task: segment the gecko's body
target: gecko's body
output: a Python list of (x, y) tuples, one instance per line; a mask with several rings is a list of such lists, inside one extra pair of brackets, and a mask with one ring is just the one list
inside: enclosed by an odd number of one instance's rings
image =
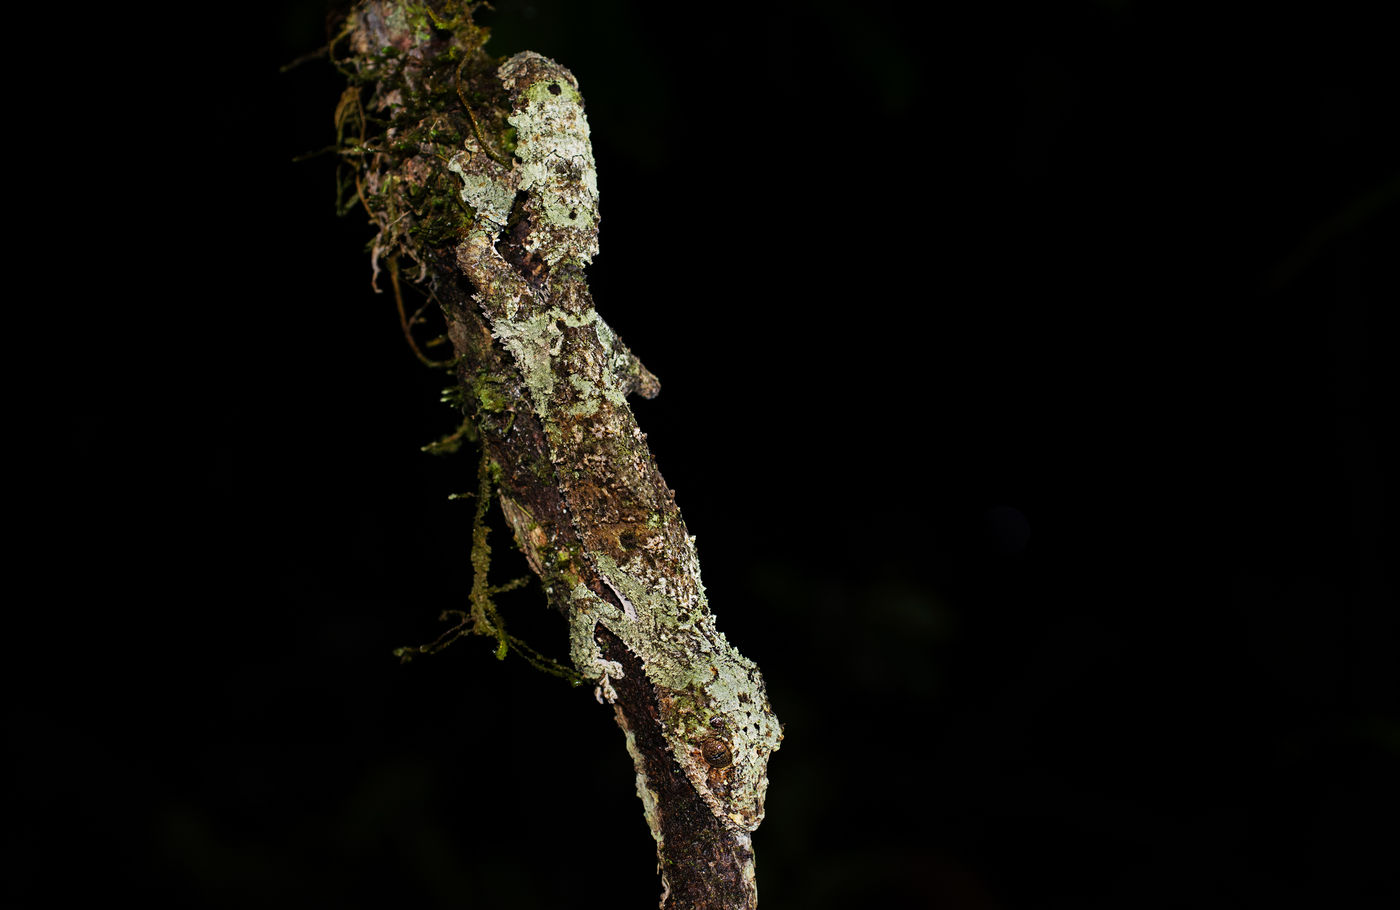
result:
[[(783, 738), (756, 665), (731, 646), (715, 626), (700, 579), (695, 549), (647, 450), (624, 396), (633, 391), (654, 395), (657, 384), (596, 313), (582, 270), (597, 250), (597, 183), (587, 124), (575, 79), (563, 66), (527, 52), (508, 59), (497, 72), (511, 99), (517, 160), (507, 169), (472, 143), (448, 165), (463, 181), (462, 197), (476, 215), (456, 260), (473, 284), (493, 334), (511, 354), (547, 440), (559, 487), (581, 545), (568, 593), (573, 662), (611, 701), (621, 665), (603, 659), (595, 634), (602, 625), (638, 657), (653, 688), (663, 734), (674, 759), (713, 813), (737, 833), (751, 832), (762, 820), (768, 758)], [(507, 515), (527, 548), (531, 518), (523, 506), (503, 497)], [(509, 263), (497, 248), (507, 227), (525, 265)]]

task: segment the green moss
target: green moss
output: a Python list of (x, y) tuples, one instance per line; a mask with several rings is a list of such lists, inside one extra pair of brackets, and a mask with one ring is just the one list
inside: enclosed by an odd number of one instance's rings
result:
[[(516, 140), (507, 127), (501, 87), (494, 73), (499, 63), (483, 51), (490, 32), (473, 21), (473, 12), (484, 4), (457, 0), (384, 4), (384, 21), (373, 30), (384, 45), (360, 56), (353, 53), (348, 40), (355, 23), (351, 20), (331, 43), (331, 60), (350, 82), (335, 109), (336, 145), (339, 152), (337, 211), (362, 208), (379, 230), (370, 246), (379, 270), (386, 262), (406, 335), (420, 358), (412, 333), (421, 312), (409, 315), (400, 287), (400, 275), (412, 283), (422, 264), (449, 259), (470, 229), (478, 213), (462, 199), (460, 179), (448, 169), (452, 157), (475, 140), (495, 159), (503, 147), (508, 155)], [(467, 634), (495, 638), (498, 658), (514, 652), (539, 669), (575, 680), (575, 672), (544, 656), (508, 632), (495, 596), (526, 584), (525, 577), (497, 584), (490, 580), (491, 551), (487, 513), (501, 468), (482, 452), (478, 465), (476, 494), (462, 497), (476, 499), (471, 535), (472, 588), (467, 610), (445, 610), (441, 618), (451, 626), (433, 643), (395, 650), (402, 659), (435, 652)], [(442, 455), (458, 452), (465, 442), (478, 442), (484, 416), (506, 414), (513, 421), (512, 399), (501, 379), (484, 373), (443, 390), (442, 401), (465, 416), (455, 431), (423, 447), (426, 452)], [(453, 369), (455, 360), (431, 364)], [(400, 50), (409, 44), (417, 50), (412, 56)], [(432, 287), (421, 287), (422, 295), (431, 299)]]
[(477, 383), (476, 390), (478, 403), (482, 410), (491, 413), (500, 413), (505, 411), (512, 400), (501, 391), (499, 380), (484, 380)]

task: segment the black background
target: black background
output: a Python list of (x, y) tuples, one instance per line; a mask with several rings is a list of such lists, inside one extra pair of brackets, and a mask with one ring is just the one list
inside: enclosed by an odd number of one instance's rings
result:
[[(1121, 1), (936, 6), (777, 2), (736, 6), (499, 1), (492, 50), (539, 50), (573, 69), (586, 99), (600, 175), (603, 250), (590, 274), (600, 312), (663, 381), (661, 397), (634, 406), (698, 544), (712, 605), (728, 637), (762, 666), (787, 738), (770, 765), (769, 817), (755, 839), (764, 907), (1395, 906), (1400, 737), (1396, 669), (1393, 397), (1398, 221), (1394, 50), (1379, 22), (1328, 3), (1310, 11)], [(69, 166), (70, 191), (101, 206), (56, 203), (43, 330), (14, 342), (38, 350), (43, 427), (16, 444), (37, 461), (14, 491), (41, 504), (23, 521), (9, 675), (11, 896), (36, 907), (73, 893), (185, 906), (643, 907), (655, 901), (654, 854), (611, 712), (477, 639), (402, 667), (390, 651), (436, 637), (438, 610), (465, 604), (471, 505), (445, 500), (474, 486), (473, 456), (435, 460), (418, 449), (456, 424), (436, 395), (446, 382), (410, 357), (389, 295), (372, 293), (363, 213), (335, 218), (333, 159), (290, 160), (331, 143), (340, 77), (323, 61), (277, 70), (324, 41), (319, 3), (288, 3), (271, 12), (123, 22), (79, 68), (85, 105), (62, 120), (81, 155)], [(567, 632), (534, 587), (501, 598), (514, 631), (563, 659)], [(494, 579), (527, 572), (498, 529)]]

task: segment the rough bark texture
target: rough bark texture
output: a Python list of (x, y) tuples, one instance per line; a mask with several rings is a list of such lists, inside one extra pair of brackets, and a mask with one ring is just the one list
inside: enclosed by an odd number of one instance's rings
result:
[[(482, 51), (486, 33), (472, 23), (470, 6), (446, 0), (425, 6), (384, 0), (357, 3), (332, 46), (351, 83), (337, 113), (342, 155), (350, 166), (354, 189), (380, 230), (373, 252), (376, 274), (386, 266), (398, 296), (401, 264), (438, 303), (447, 321), (462, 403), (505, 518), (553, 604), (570, 618), (574, 668), (612, 702), (635, 765), (644, 812), (658, 846), (664, 908), (752, 908), (757, 903), (750, 835), (762, 820), (767, 760), (782, 738), (757, 669), (717, 632), (700, 580), (692, 540), (625, 401), (626, 394), (656, 395), (658, 383), (597, 315), (582, 272), (597, 245), (597, 190), (587, 124), (576, 82), (564, 67), (533, 53), (496, 61)], [(479, 569), (471, 622), (506, 646)]]

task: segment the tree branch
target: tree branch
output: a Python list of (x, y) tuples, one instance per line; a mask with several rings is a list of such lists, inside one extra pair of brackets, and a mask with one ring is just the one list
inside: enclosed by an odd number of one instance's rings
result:
[[(762, 820), (768, 758), (782, 739), (758, 670), (718, 633), (701, 584), (692, 540), (625, 401), (626, 394), (656, 395), (659, 384), (597, 315), (582, 271), (597, 250), (597, 187), (588, 128), (576, 82), (566, 68), (529, 52), (499, 62), (484, 53), (485, 31), (471, 21), (472, 5), (446, 0), (423, 5), (391, 0), (363, 0), (355, 6), (330, 51), (352, 83), (336, 111), (342, 155), (358, 197), (380, 230), (372, 248), (375, 267), (386, 260), (402, 316), (401, 276), (412, 280), (440, 303), (455, 355), (451, 367), (504, 516), (554, 607), (569, 617), (574, 669), (611, 703), (637, 770), (638, 792), (659, 852), (663, 908), (730, 910), (757, 906), (751, 834)], [(506, 647), (510, 641), (483, 610), (474, 619)], [(414, 320), (401, 319), (410, 340)]]

